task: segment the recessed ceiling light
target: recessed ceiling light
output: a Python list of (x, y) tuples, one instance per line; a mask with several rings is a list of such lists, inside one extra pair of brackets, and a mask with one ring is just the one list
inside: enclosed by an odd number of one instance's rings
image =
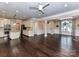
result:
[(68, 7), (68, 4), (64, 4), (64, 7)]
[(20, 10), (16, 10), (16, 13), (20, 12), (18, 11)]
[(7, 4), (8, 4), (8, 1), (4, 2)]

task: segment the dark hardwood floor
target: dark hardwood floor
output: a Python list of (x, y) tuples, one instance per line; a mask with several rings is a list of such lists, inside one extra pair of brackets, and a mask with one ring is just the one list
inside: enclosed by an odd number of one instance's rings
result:
[(73, 38), (73, 37), (70, 36), (60, 35), (55, 34), (53, 35), (48, 34), (47, 38), (46, 36), (45, 38), (43, 34), (38, 36), (36, 34), (34, 37), (30, 37), (24, 36), (20, 39), (18, 39), (7, 41), (6, 39), (6, 42), (3, 38), (0, 38), (1, 39), (4, 41), (2, 42), (0, 42), (0, 56), (3, 57), (3, 56), (8, 57), (71, 57), (69, 56), (78, 57), (79, 55), (79, 41), (75, 41)]

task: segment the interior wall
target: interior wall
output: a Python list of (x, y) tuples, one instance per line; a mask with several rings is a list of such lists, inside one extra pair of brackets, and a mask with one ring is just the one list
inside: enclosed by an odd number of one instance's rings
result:
[(31, 21), (23, 21), (24, 26), (25, 24), (26, 30), (23, 30), (23, 33), (24, 35), (33, 36), (33, 22)]
[(1, 18), (0, 20), (0, 27), (3, 27), (5, 25), (3, 24), (4, 22)]
[[(30, 27), (30, 29), (28, 30), (24, 30), (23, 33), (24, 35), (33, 36), (34, 34), (38, 35), (43, 34), (45, 34), (45, 21), (23, 21), (23, 25), (24, 23), (26, 27)], [(49, 20), (51, 21), (47, 21), (47, 33), (54, 34), (54, 33), (59, 34), (59, 27), (55, 27), (58, 25), (59, 25), (59, 21), (57, 21)]]
[(54, 33), (59, 34), (60, 34), (60, 23), (57, 19), (55, 22), (54, 20)]
[(35, 34), (40, 35), (40, 34), (44, 34), (44, 21), (36, 21), (35, 24)]
[[(26, 21), (22, 22), (24, 23), (26, 27), (30, 27), (30, 29), (28, 30), (25, 31), (27, 32), (23, 32), (27, 35), (32, 36), (35, 34), (40, 35), (41, 34), (45, 34), (45, 21)], [(61, 29), (60, 25), (60, 21), (58, 20), (50, 20), (48, 21), (47, 22), (47, 33), (54, 34), (54, 33), (58, 34), (62, 34), (60, 32), (60, 27)], [(78, 36), (79, 36), (79, 18), (75, 19), (75, 35)]]
[(23, 23), (25, 26), (26, 27), (30, 27), (30, 28), (23, 31), (24, 36), (25, 35), (32, 36), (35, 34), (37, 35), (44, 34), (44, 21), (23, 21)]
[(16, 26), (15, 24), (16, 30), (20, 30), (21, 28), (22, 20), (16, 20)]
[(79, 19), (78, 17), (75, 21), (75, 35), (78, 36), (79, 36)]
[(53, 20), (51, 20), (47, 22), (47, 33), (53, 34), (54, 33), (54, 29), (55, 25)]

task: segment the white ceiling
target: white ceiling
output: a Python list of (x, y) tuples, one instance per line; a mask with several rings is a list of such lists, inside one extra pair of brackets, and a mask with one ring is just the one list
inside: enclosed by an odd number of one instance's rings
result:
[[(57, 14), (69, 11), (77, 9), (79, 9), (79, 2), (49, 2), (49, 3), (50, 5), (43, 10), (45, 14), (39, 15), (39, 12), (36, 10), (32, 10), (28, 8), (31, 7), (37, 7), (38, 6), (38, 2), (9, 2), (8, 4), (4, 2), (0, 2), (0, 17), (11, 18), (13, 18), (14, 15), (16, 14), (16, 17), (15, 18), (22, 19), (36, 18), (39, 18), (51, 16)], [(42, 2), (43, 5), (44, 3), (44, 5), (48, 3), (48, 2)], [(66, 7), (63, 5), (67, 4), (69, 6)], [(16, 12), (16, 10), (20, 11), (16, 13)]]

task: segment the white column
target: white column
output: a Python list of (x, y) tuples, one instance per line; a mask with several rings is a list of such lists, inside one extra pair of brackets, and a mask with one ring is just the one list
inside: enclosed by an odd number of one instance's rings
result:
[(47, 20), (45, 20), (45, 31), (44, 36), (47, 37)]
[(33, 30), (32, 31), (34, 37), (35, 31), (35, 21), (33, 21), (33, 25), (31, 26), (33, 26)]

